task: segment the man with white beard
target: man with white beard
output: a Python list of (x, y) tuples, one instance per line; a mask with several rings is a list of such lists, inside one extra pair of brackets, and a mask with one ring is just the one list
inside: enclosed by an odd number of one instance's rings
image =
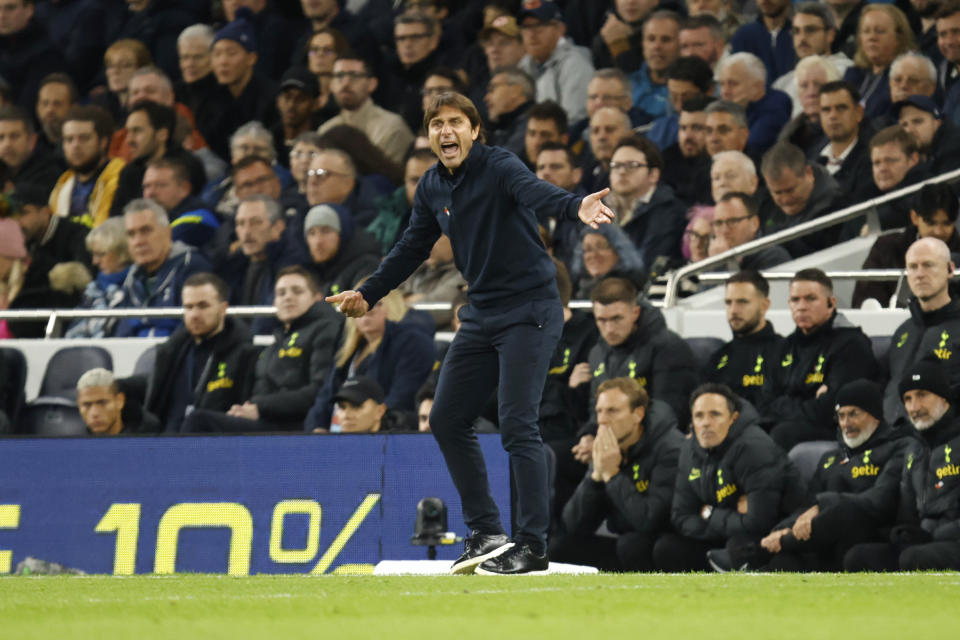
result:
[(844, 555), (855, 543), (884, 540), (879, 529), (892, 523), (896, 511), (899, 481), (906, 449), (913, 440), (882, 421), (882, 388), (876, 383), (863, 378), (845, 384), (838, 392), (836, 410), (838, 448), (824, 453), (818, 463), (808, 491), (811, 503), (781, 522), (760, 542), (763, 549), (772, 554), (765, 569), (776, 571), (836, 571), (841, 569)]
[(856, 545), (844, 557), (844, 571), (960, 570), (960, 522), (957, 518), (957, 510), (960, 505), (960, 466), (954, 456), (960, 445), (960, 421), (951, 405), (953, 395), (944, 367), (935, 359), (924, 359), (909, 367), (900, 380), (898, 387), (916, 437), (911, 439), (900, 478), (897, 517), (887, 542)]

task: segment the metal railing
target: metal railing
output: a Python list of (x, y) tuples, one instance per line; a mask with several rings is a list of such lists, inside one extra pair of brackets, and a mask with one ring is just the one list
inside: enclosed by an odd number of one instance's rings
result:
[[(668, 276), (664, 298), (664, 307), (670, 308), (677, 304), (679, 284), (684, 279), (707, 271), (712, 268), (724, 266), (728, 261), (758, 252), (766, 248), (799, 238), (824, 229), (835, 226), (873, 212), (876, 207), (920, 190), (924, 185), (948, 181), (960, 178), (960, 168), (921, 182), (817, 218), (773, 234), (756, 239), (724, 252), (678, 269)], [(872, 222), (870, 227), (879, 226)]]

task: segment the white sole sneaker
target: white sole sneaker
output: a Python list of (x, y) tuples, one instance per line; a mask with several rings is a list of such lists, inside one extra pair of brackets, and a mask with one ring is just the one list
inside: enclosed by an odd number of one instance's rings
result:
[(474, 574), (477, 566), (486, 560), (500, 555), (514, 546), (514, 542), (509, 542), (496, 548), (485, 554), (473, 557), (458, 563), (453, 564), (450, 569), (450, 574), (455, 575), (459, 575)]

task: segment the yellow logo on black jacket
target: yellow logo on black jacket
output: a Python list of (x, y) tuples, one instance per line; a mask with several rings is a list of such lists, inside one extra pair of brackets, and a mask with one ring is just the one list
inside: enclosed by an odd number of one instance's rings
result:
[(207, 382), (206, 389), (208, 393), (219, 389), (228, 389), (234, 387), (234, 382), (230, 377), (226, 376), (226, 363), (221, 361), (218, 365), (217, 379)]
[(281, 348), (278, 353), (279, 358), (289, 357), (290, 358), (296, 358), (301, 356), (303, 352), (301, 348), (296, 346), (296, 342), (299, 336), (299, 332), (293, 332), (290, 337), (287, 344), (287, 348)]

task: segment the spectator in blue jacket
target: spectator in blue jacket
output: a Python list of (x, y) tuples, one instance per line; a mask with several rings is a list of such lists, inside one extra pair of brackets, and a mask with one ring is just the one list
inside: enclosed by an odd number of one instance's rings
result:
[(197, 249), (202, 249), (213, 237), (220, 223), (216, 215), (206, 207), (203, 201), (193, 193), (189, 172), (185, 164), (176, 159), (161, 158), (148, 161), (142, 184), (144, 198), (152, 200), (164, 208), (171, 222), (172, 240), (181, 241)]
[(334, 366), (305, 420), (305, 431), (312, 431), (316, 428), (329, 428), (339, 391), (349, 377), (360, 375), (369, 377), (376, 381), (385, 392), (384, 402), (389, 410), (413, 412), (416, 393), (434, 367), (435, 351), (431, 336), (414, 325), (388, 321), (386, 308), (389, 296), (400, 296), (399, 292), (395, 290), (374, 305), (367, 314), (359, 318), (347, 318), (345, 325), (345, 336)]
[(782, 128), (790, 119), (792, 111), (792, 103), (788, 95), (781, 91), (767, 88), (767, 71), (762, 61), (751, 53), (741, 52), (729, 56), (718, 64), (716, 73), (722, 98), (736, 103), (745, 108), (750, 134), (746, 144), (758, 153), (763, 153), (775, 143)]
[(678, 37), (681, 19), (679, 15), (671, 11), (664, 10), (653, 13), (643, 25), (643, 49), (644, 61), (639, 69), (629, 75), (632, 85), (633, 103), (646, 114), (647, 121), (663, 116), (668, 109), (667, 70), (679, 56), (679, 42)]
[(730, 41), (732, 53), (746, 52), (757, 56), (766, 68), (767, 72), (766, 81), (768, 86), (776, 79), (793, 69), (796, 59), (790, 21), (791, 11), (791, 0), (758, 0), (759, 14), (755, 22), (744, 24), (735, 32)]
[[(127, 204), (123, 211), (129, 251), (134, 262), (123, 283), (124, 299), (118, 308), (147, 308), (180, 307), (182, 285), (187, 278), (195, 272), (211, 271), (210, 263), (197, 251), (182, 242), (172, 240), (169, 218), (161, 206), (148, 199), (136, 199)], [(159, 318), (142, 317), (122, 319), (115, 327), (114, 337), (149, 337), (170, 335), (181, 322), (181, 318)]]
[[(122, 286), (131, 265), (131, 259), (127, 245), (124, 220), (117, 216), (106, 220), (87, 234), (85, 244), (92, 257), (93, 263), (99, 270), (94, 280), (86, 286), (79, 308), (90, 309), (105, 309), (114, 308), (123, 302), (123, 291)], [(65, 333), (66, 338), (102, 338), (111, 334), (116, 319), (102, 318), (85, 318), (74, 321)]]

